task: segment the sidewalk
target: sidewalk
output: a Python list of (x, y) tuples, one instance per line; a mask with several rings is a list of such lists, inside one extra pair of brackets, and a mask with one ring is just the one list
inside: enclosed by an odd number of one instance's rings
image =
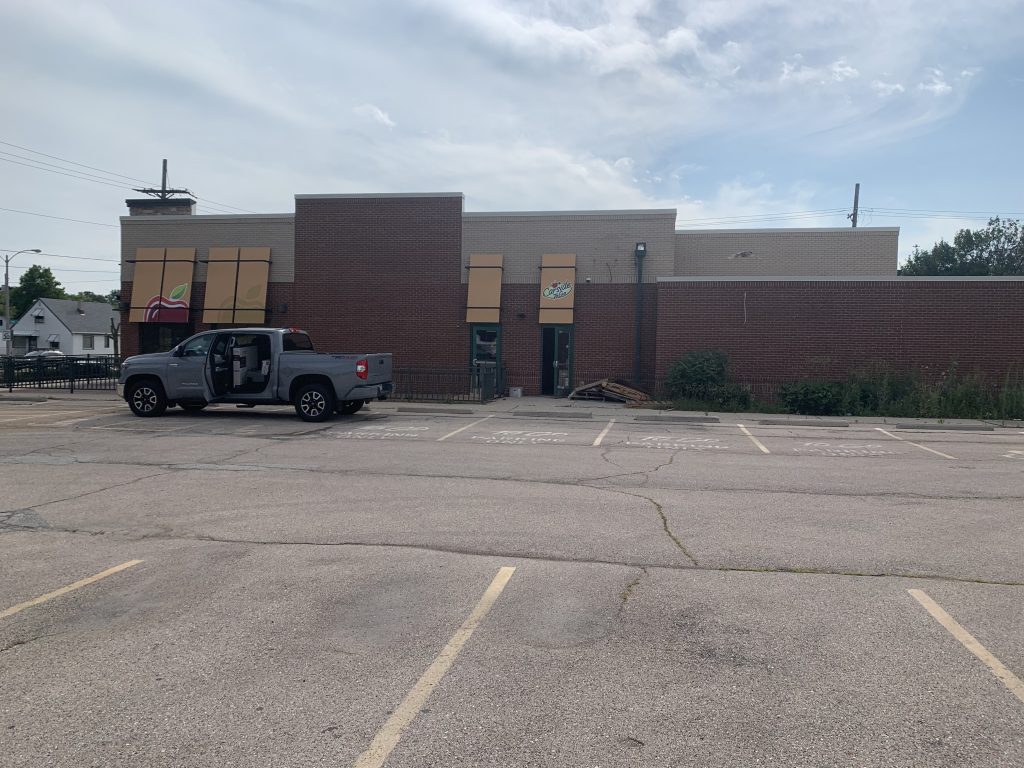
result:
[[(991, 431), (996, 428), (1024, 429), (1024, 422), (1012, 421), (961, 419), (930, 419), (899, 417), (824, 417), (793, 414), (733, 413), (663, 410), (631, 407), (621, 403), (534, 396), (515, 398), (500, 398), (489, 403), (439, 403), (392, 400), (371, 403), (366, 411), (378, 413), (435, 414), (470, 416), (485, 415), (597, 421), (610, 419), (651, 424), (693, 423), (788, 427), (820, 427), (843, 428), (855, 425), (878, 426), (899, 429), (966, 431)], [(106, 406), (123, 403), (114, 390), (68, 392), (64, 390), (30, 389), (0, 390), (0, 402), (73, 402), (77, 404), (93, 403)]]

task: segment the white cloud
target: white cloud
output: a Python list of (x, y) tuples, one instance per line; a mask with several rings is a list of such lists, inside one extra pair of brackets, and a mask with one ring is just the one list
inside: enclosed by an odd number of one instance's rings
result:
[[(1015, 14), (1021, 0), (946, 0), (940, 13), (923, 0), (867, 0), (857, 3), (823, 3), (818, 0), (730, 0), (726, 2), (666, 2), (662, 0), (410, 0), (342, 4), (329, 0), (238, 2), (166, 5), (157, 16), (148, 6), (111, 0), (34, 0), (30, 3), (0, 3), (0, 25), (8, 32), (0, 94), (7, 115), (0, 138), (152, 181), (162, 156), (170, 158), (172, 181), (211, 198), (256, 211), (288, 211), (295, 192), (463, 190), (469, 209), (679, 206), (682, 219), (833, 207), (833, 185), (802, 189), (799, 178), (841, 175), (843, 199), (850, 158), (877, 156), (890, 144), (925, 135), (961, 108), (986, 77), (997, 78), (1024, 42)], [(1, 163), (6, 183), (0, 189), (0, 206), (115, 223), (130, 192)], [(117, 254), (116, 229), (84, 227), (0, 214), (8, 247), (37, 247), (82, 255)]]
[(375, 105), (367, 103), (354, 108), (353, 111), (356, 115), (373, 121), (388, 128), (395, 128), (396, 124), (387, 113)]
[(903, 85), (899, 83), (892, 83), (879, 80), (875, 80), (871, 82), (871, 87), (882, 96), (886, 97), (905, 92), (905, 89)]
[(929, 81), (918, 83), (918, 89), (924, 91), (928, 92), (936, 96), (944, 96), (953, 92), (953, 88), (945, 81), (943, 73), (940, 69), (931, 69), (929, 75)]

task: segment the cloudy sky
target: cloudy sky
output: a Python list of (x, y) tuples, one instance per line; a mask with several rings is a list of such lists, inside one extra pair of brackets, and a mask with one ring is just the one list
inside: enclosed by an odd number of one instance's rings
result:
[[(159, 182), (160, 158), (169, 158), (171, 182), (200, 196), (199, 213), (292, 211), (294, 193), (463, 191), (468, 211), (676, 207), (679, 226), (846, 226), (855, 181), (861, 183), (862, 226), (901, 226), (900, 256), (999, 212), (1024, 218), (1024, 163), (1019, 145), (1024, 108), (1024, 1), (1012, 0), (377, 0), (213, 0), (143, 1), (3, 0), (0, 15), (5, 40), (0, 85), (4, 119), (0, 123), (0, 249), (36, 248), (74, 258), (39, 257), (69, 289), (103, 291), (117, 286), (118, 220), (133, 184)], [(21, 254), (11, 275), (15, 281), (33, 257)]]

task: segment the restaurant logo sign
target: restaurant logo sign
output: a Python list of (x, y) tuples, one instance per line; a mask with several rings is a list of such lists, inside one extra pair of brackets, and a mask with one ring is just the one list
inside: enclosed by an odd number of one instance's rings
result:
[(547, 299), (554, 300), (563, 299), (571, 294), (573, 287), (572, 281), (555, 281), (543, 289), (542, 296)]

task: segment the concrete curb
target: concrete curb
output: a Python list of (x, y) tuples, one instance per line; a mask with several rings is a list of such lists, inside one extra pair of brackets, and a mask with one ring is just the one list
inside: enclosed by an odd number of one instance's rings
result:
[(720, 423), (719, 417), (705, 416), (672, 415), (668, 416), (641, 415), (637, 415), (632, 418), (636, 422), (673, 423)]
[(825, 427), (849, 427), (851, 423), (844, 421), (813, 421), (801, 419), (763, 419), (758, 421), (758, 425), (769, 426), (819, 427), (820, 428)]
[(893, 428), (899, 430), (929, 430), (952, 431), (994, 431), (994, 427), (990, 425), (982, 424), (973, 425), (956, 423), (952, 424), (928, 423), (897, 423), (892, 425)]

